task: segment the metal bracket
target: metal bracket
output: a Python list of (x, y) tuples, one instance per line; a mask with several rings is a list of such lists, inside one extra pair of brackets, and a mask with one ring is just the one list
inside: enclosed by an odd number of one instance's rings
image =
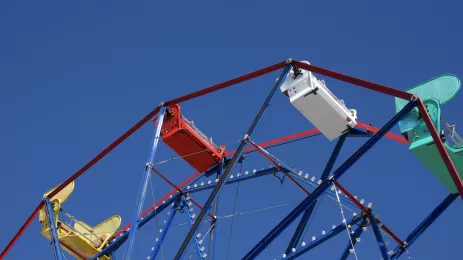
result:
[(307, 96), (312, 94), (317, 95), (317, 91), (320, 89), (317, 87), (315, 87), (315, 88), (304, 95), (304, 97), (308, 97)]

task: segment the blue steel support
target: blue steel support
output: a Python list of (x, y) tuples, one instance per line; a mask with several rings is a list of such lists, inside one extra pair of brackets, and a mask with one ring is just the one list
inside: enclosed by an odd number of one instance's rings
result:
[(285, 79), (287, 74), (292, 67), (293, 60), (289, 59), (286, 65), (281, 74), (278, 78), (266, 99), (252, 123), (245, 135), (243, 139), (240, 143), (233, 156), (227, 165), (219, 181), (204, 204), (203, 208), (199, 214), (197, 221), (193, 225), (189, 231), (174, 258), (175, 260), (179, 260), (187, 247), (190, 241), (196, 232), (199, 227), (211, 205), (227, 179), (236, 163), (241, 156), (247, 143), (248, 138), (251, 136), (266, 109), (269, 105), (275, 93)]
[(292, 222), (327, 190), (333, 182), (337, 180), (353, 165), (370, 149), (399, 121), (412, 109), (416, 106), (416, 101), (411, 101), (376, 133), (349, 158), (336, 170), (334, 171), (333, 176), (324, 181), (305, 199), (292, 211), (253, 248), (245, 255), (243, 259), (253, 259), (259, 255), (279, 234), (289, 226)]
[(117, 260), (115, 252), (112, 252), (111, 255), (111, 260)]
[(156, 259), (157, 255), (159, 252), (162, 246), (162, 244), (166, 236), (173, 219), (176, 213), (176, 208), (178, 205), (178, 201), (174, 202), (172, 207), (171, 208), (170, 212), (169, 217), (166, 222), (162, 229), (160, 238), (157, 241), (153, 251), (149, 259)]
[[(200, 221), (198, 220), (194, 220), (194, 213), (192, 216), (190, 209), (193, 209), (189, 207), (193, 204), (190, 202), (187, 203), (185, 198), (182, 195), (182, 202), (183, 206), (187, 208), (186, 212), (187, 212), (190, 228), (192, 227), (195, 222)], [(199, 260), (203, 259), (202, 255), (202, 251), (200, 247), (200, 245), (205, 241), (199, 240), (197, 236), (195, 236), (195, 253), (196, 251), (197, 259)], [(203, 257), (206, 258), (206, 257), (207, 256)]]
[[(103, 256), (104, 255), (109, 255), (113, 252), (114, 252), (127, 240), (129, 236), (129, 232), (126, 231), (116, 238), (115, 238), (101, 251), (90, 259), (91, 260), (95, 260)], [(142, 218), (139, 223), (138, 228), (142, 227), (151, 220), (158, 214), (161, 212), (174, 202), (175, 202), (176, 196), (179, 193), (175, 193), (168, 199), (153, 210), (151, 211)]]
[(379, 247), (383, 258), (383, 260), (390, 260), (390, 258), (388, 254), (387, 249), (382, 236), (380, 229), (376, 220), (376, 218), (372, 213), (369, 218), (372, 225), (372, 229), (373, 229)]
[[(279, 172), (283, 172), (288, 174), (292, 174), (291, 171), (281, 166), (279, 166), (281, 170), (274, 167), (270, 167), (270, 168), (258, 171), (256, 173), (252, 173), (245, 175), (241, 175), (240, 178), (230, 178), (226, 181), (225, 185), (233, 184), (239, 181), (241, 182), (271, 174)], [(213, 182), (211, 184), (207, 184), (193, 188), (192, 187), (184, 189), (185, 192), (195, 193), (198, 192), (214, 188), (217, 183)], [(298, 179), (312, 186), (312, 187), (316, 187), (317, 185), (302, 176), (295, 174), (291, 175)], [(342, 193), (339, 198), (344, 202), (350, 203), (354, 203)], [(334, 192), (330, 190), (326, 190), (325, 193), (332, 196), (337, 196)]]
[(149, 177), (151, 169), (151, 166), (153, 163), (157, 148), (160, 137), (160, 133), (163, 122), (165, 110), (165, 107), (162, 103), (157, 118), (157, 122), (150, 151), (147, 162), (145, 167), (145, 171), (143, 176), (141, 185), (137, 199), (136, 205), (131, 224), (132, 223), (128, 240), (128, 245), (124, 259), (127, 260), (131, 259), (131, 257), (135, 241), (135, 236), (138, 230), (140, 220), (140, 216), (143, 206), (145, 198), (148, 185)]
[(56, 225), (55, 224), (55, 220), (53, 211), (53, 207), (49, 199), (50, 198), (45, 198), (45, 203), (47, 211), (47, 216), (49, 228), (51, 239), (53, 245), (55, 257), (55, 259), (60, 260), (62, 260), (62, 252), (61, 248), (58, 234)]
[(417, 228), (410, 233), (406, 240), (406, 247), (402, 247), (398, 246), (394, 251), (395, 253), (390, 257), (393, 259), (398, 259), (416, 240), (445, 210), (455, 201), (459, 194), (455, 193), (456, 194), (450, 194), (428, 215), (423, 222), (420, 223)]
[[(300, 221), (287, 248), (285, 253), (288, 254), (291, 252), (292, 248), (296, 248), (297, 245), (300, 241), (306, 227), (311, 217), (316, 206), (319, 202), (319, 200), (316, 202), (311, 204), (307, 209), (302, 216)], [(341, 149), (344, 143), (347, 136), (347, 133), (340, 137), (337, 143), (321, 176), (320, 180), (324, 181), (329, 176)]]
[[(218, 219), (215, 219), (215, 220), (211, 222), (212, 228), (211, 226), (210, 240), (209, 247), (210, 245), (209, 252), (209, 259), (213, 260), (215, 259), (215, 255), (216, 237), (217, 229)], [(215, 217), (218, 216), (218, 207), (219, 205), (220, 191), (217, 196), (217, 198), (214, 204), (213, 214)], [(219, 167), (217, 173), (217, 178), (220, 178), (222, 172), (223, 166), (223, 162)]]
[(356, 240), (360, 237), (363, 232), (363, 227), (365, 227), (368, 223), (367, 219), (364, 219), (361, 223), (359, 227), (353, 232), (355, 233), (351, 235), (352, 245), (349, 240), (349, 242), (346, 248), (340, 258), (340, 260), (346, 260), (348, 257), (350, 253), (350, 250), (354, 248), (351, 246), (355, 246), (358, 241)]
[(350, 130), (347, 134), (348, 137), (368, 137), (372, 135), (372, 133), (370, 132), (365, 132), (354, 128)]
[[(254, 172), (256, 173), (243, 174), (238, 178), (229, 178), (225, 184), (227, 185), (235, 183), (239, 181), (242, 182), (252, 179), (261, 177), (282, 171), (289, 173), (291, 172), (289, 170), (282, 167), (279, 169), (275, 167), (272, 167)], [(106, 247), (99, 253), (91, 258), (94, 260), (98, 257), (100, 257), (103, 255), (109, 255), (113, 251), (117, 250), (128, 238), (128, 232), (125, 232), (120, 236), (116, 238)], [(143, 226), (158, 214), (164, 210), (167, 206), (174, 202), (174, 198), (180, 194), (177, 192), (170, 198), (160, 205), (155, 209), (146, 214), (140, 221), (139, 228)], [(189, 186), (182, 190), (186, 193), (194, 193), (206, 190), (213, 189), (217, 183), (211, 181), (211, 184), (207, 184), (193, 188)], [(292, 175), (295, 177), (315, 186), (315, 185), (303, 177), (296, 175)], [(342, 195), (340, 197), (343, 201), (348, 203), (352, 203), (352, 201)], [(335, 196), (334, 192), (328, 190), (324, 192), (326, 193)]]
[[(321, 237), (303, 246), (296, 251), (289, 254), (283, 259), (285, 260), (295, 259), (298, 257), (314, 248), (340, 233), (345, 230), (346, 230), (346, 224), (342, 223)], [(355, 217), (349, 221), (348, 220), (347, 225), (352, 225), (356, 223), (363, 218), (362, 217), (361, 215)]]

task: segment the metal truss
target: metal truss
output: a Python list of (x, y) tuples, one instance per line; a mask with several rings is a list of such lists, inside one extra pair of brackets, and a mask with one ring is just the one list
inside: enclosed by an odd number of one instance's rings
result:
[[(3, 259), (44, 205), (50, 212), (51, 208), (50, 200), (65, 187), (84, 173), (156, 115), (158, 119), (151, 148), (146, 165), (131, 224), (116, 234), (105, 248), (91, 259), (98, 259), (104, 255), (116, 258), (115, 253), (124, 243), (128, 244), (124, 259), (131, 259), (137, 231), (161, 212), (167, 209), (170, 215), (162, 229), (162, 233), (149, 257), (153, 260), (157, 255), (177, 211), (187, 211), (190, 228), (173, 259), (180, 259), (189, 245), (193, 244), (198, 260), (208, 257), (203, 246), (204, 238), (197, 231), (208, 214), (214, 223), (217, 219), (208, 212), (224, 185), (261, 177), (279, 172), (286, 176), (306, 194), (305, 198), (246, 254), (242, 259), (254, 259), (279, 236), (279, 234), (298, 218), (302, 216), (283, 257), (285, 259), (295, 259), (328, 240), (354, 224), (365, 226), (368, 222), (373, 228), (383, 259), (398, 259), (413, 243), (442, 213), (456, 198), (458, 194), (451, 194), (402, 242), (385, 224), (375, 216), (371, 208), (366, 207), (347, 191), (339, 182), (344, 173), (374, 146), (383, 137), (391, 134), (387, 132), (404, 117), (414, 106), (418, 108), (442, 158), (457, 188), (459, 195), (463, 198), (463, 184), (420, 98), (406, 92), (290, 59), (236, 78), (163, 103), (148, 114), (60, 185), (43, 200), (38, 205), (1, 253), (0, 259)], [(380, 129), (374, 129), (371, 134), (353, 130), (340, 138), (319, 181), (315, 183), (310, 179), (287, 168), (261, 146), (251, 140), (252, 135), (270, 102), (291, 68), (303, 69), (378, 92), (407, 100), (410, 102)], [(194, 176), (177, 187), (151, 165), (155, 156), (165, 109), (168, 106), (185, 102), (283, 68), (281, 73), (245, 134), (237, 149), (232, 154), (231, 160), (225, 167), (216, 181), (198, 185), (196, 183), (185, 186)], [(313, 209), (322, 194), (337, 195), (330, 189), (335, 187), (342, 192), (341, 200), (355, 205), (360, 209), (361, 213), (335, 227), (330, 231), (308, 243), (304, 242), (299, 246), (303, 230), (313, 213)], [(233, 176), (231, 171), (246, 149), (255, 149), (272, 163), (274, 167)], [(146, 194), (148, 178), (154, 171), (175, 189), (163, 198), (162, 202), (154, 204), (145, 212), (141, 212)], [(366, 136), (370, 137), (362, 146), (334, 171), (332, 169), (335, 161), (345, 139), (350, 136)], [(49, 214), (49, 223), (55, 254), (59, 260), (61, 254), (56, 226), (52, 223), (53, 217)], [(206, 190), (212, 190), (204, 205), (200, 205), (191, 198), (191, 194)], [(382, 238), (381, 229), (397, 242), (397, 247), (389, 252)], [(364, 228), (359, 228), (350, 235), (354, 242), (358, 240)], [(352, 249), (350, 244), (342, 252), (341, 259), (345, 259), (347, 254)], [(198, 215), (191, 213), (193, 205), (200, 210)], [(310, 192), (305, 186), (314, 186)], [(210, 242), (211, 248), (215, 244)]]

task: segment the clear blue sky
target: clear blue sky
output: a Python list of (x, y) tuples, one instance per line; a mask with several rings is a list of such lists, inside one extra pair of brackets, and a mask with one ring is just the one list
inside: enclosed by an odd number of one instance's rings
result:
[[(159, 103), (274, 63), (290, 57), (401, 89), (405, 89), (443, 73), (452, 73), (463, 77), (463, 44), (461, 15), (463, 4), (458, 1), (388, 1), (376, 2), (364, 1), (246, 1), (223, 4), (218, 2), (98, 1), (71, 2), (67, 1), (1, 1), (0, 6), (0, 113), (2, 120), (0, 131), (0, 197), (4, 199), (1, 221), (0, 248), (3, 248), (39, 201), (43, 192), (64, 180)], [(404, 145), (385, 139), (346, 174), (341, 182), (354, 194), (373, 202), (373, 210), (403, 239), (449, 192), (415, 159)], [(130, 221), (154, 126), (148, 124), (77, 181), (76, 190), (63, 208), (93, 226), (113, 214), (121, 214), (124, 225)], [(242, 137), (278, 74), (273, 74), (181, 105), (185, 115), (218, 144), (234, 142)], [(229, 259), (239, 259), (305, 196), (288, 182), (281, 185), (271, 176), (240, 184), (237, 213), (284, 204), (288, 206), (235, 218)], [(412, 259), (456, 259), (460, 256), (463, 205), (459, 198), (410, 250)], [(360, 121), (379, 126), (394, 114), (394, 99), (326, 78), (327, 85), (351, 107), (357, 109)], [(279, 93), (255, 132), (254, 140), (263, 141), (313, 128)], [(274, 154), (293, 167), (319, 176), (334, 144), (319, 137), (271, 150)], [(36, 219), (6, 259), (51, 259), (53, 254), (48, 241), (40, 235), (40, 225)], [(304, 240), (308, 241), (341, 221), (339, 207), (325, 197)], [(347, 235), (343, 233), (324, 246), (307, 254), (314, 259), (337, 259), (347, 242)], [(156, 228), (144, 228), (137, 239), (135, 259), (145, 259), (158, 234)], [(360, 259), (380, 259), (380, 254), (370, 228), (356, 248)], [(195, 171), (178, 160), (158, 168), (178, 184)], [(258, 259), (278, 259), (286, 247), (292, 232), (287, 229)], [(168, 236), (164, 249), (165, 259), (171, 258), (187, 230), (185, 226), (174, 226)], [(463, 119), (460, 114), (463, 97), (462, 93), (442, 109), (448, 121), (463, 127)], [(217, 245), (217, 259), (225, 259), (231, 220), (225, 219), (218, 223), (220, 241)], [(232, 213), (236, 186), (228, 186), (221, 195), (220, 216)], [(269, 166), (258, 155), (252, 155), (245, 162), (244, 168), (251, 169)], [(159, 198), (171, 188), (159, 178), (153, 179), (155, 200)], [(340, 158), (344, 160), (361, 144), (362, 140), (348, 140)], [(172, 158), (174, 153), (161, 143), (156, 160)], [(187, 217), (178, 215), (174, 223), (184, 223)], [(390, 250), (395, 247), (394, 241), (386, 237)], [(208, 194), (195, 196), (202, 203)], [(150, 194), (146, 204), (153, 202)], [(162, 223), (164, 215), (157, 220)]]

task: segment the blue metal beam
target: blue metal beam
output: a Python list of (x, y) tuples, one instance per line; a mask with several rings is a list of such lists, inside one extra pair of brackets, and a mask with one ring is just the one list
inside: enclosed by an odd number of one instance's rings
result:
[(355, 128), (351, 129), (348, 133), (346, 133), (348, 137), (368, 137), (372, 135), (372, 133), (370, 132), (365, 132)]
[[(252, 172), (247, 174), (243, 173), (239, 176), (233, 176), (233, 178), (229, 177), (225, 184), (226, 185), (232, 184), (238, 182), (238, 181), (243, 182), (252, 179), (280, 172), (280, 170), (275, 167), (271, 167), (266, 169), (260, 170), (253, 173)], [(145, 215), (140, 221), (139, 228), (143, 226), (161, 212), (169, 205), (174, 202), (175, 196), (179, 196), (179, 192), (173, 194), (171, 198), (170, 198), (160, 205), (155, 209)], [(110, 254), (110, 252), (116, 250), (127, 240), (129, 232), (123, 232), (120, 236), (116, 238), (106, 247), (99, 253), (91, 258), (94, 260), (98, 257), (100, 257), (105, 254)], [(213, 189), (217, 183), (211, 181), (211, 183), (209, 184), (200, 185), (196, 187), (188, 186), (182, 190), (186, 193), (194, 193), (206, 190)], [(293, 175), (293, 176), (310, 184), (315, 185), (308, 180), (301, 176), (297, 175)], [(348, 198), (341, 196), (339, 197), (346, 202), (352, 203)], [(290, 173), (289, 169), (281, 168), (281, 171), (286, 171), (284, 172)], [(326, 193), (332, 195), (335, 193), (327, 189)]]
[(366, 226), (368, 223), (367, 219), (364, 219), (358, 227), (351, 236), (352, 244), (349, 242), (346, 248), (340, 258), (340, 260), (346, 260), (348, 257), (350, 253), (350, 250), (354, 248), (351, 246), (354, 246), (358, 242), (357, 239), (360, 238), (360, 237), (363, 232), (363, 227), (367, 227)]
[[(246, 181), (250, 179), (261, 177), (266, 175), (273, 174), (279, 172), (283, 172), (289, 174), (293, 174), (290, 170), (280, 166), (281, 170), (277, 169), (276, 167), (272, 167), (258, 171), (254, 173), (249, 173), (244, 175), (241, 173), (240, 177), (236, 176), (231, 177), (226, 181), (225, 185), (233, 184), (234, 183)], [(197, 192), (206, 190), (214, 188), (217, 183), (211, 181), (211, 183), (195, 187), (187, 186), (184, 192), (196, 193)], [(315, 188), (317, 185), (304, 177), (294, 174), (292, 176), (308, 184), (309, 184)], [(341, 194), (340, 198), (343, 202), (354, 203), (343, 194)], [(325, 193), (334, 197), (337, 195), (331, 190), (326, 190)]]
[[(90, 259), (91, 260), (95, 260), (104, 255), (108, 255), (113, 252), (117, 250), (127, 239), (130, 233), (126, 231), (121, 234), (121, 235), (114, 239), (101, 251)], [(155, 209), (151, 211), (143, 217), (141, 218), (139, 223), (138, 228), (142, 227), (157, 215), (174, 202), (178, 193), (176, 193)], [(129, 231), (134, 227), (132, 227), (127, 231)]]
[[(209, 252), (209, 259), (213, 260), (215, 259), (216, 235), (217, 231), (218, 219), (215, 219), (215, 220), (211, 222), (210, 240), (209, 247), (210, 245)], [(216, 200), (214, 204), (213, 212), (213, 216), (217, 217), (218, 215), (219, 200), (220, 196), (220, 191), (219, 193)], [(223, 167), (223, 163), (219, 165), (217, 172), (217, 178), (220, 178), (222, 171)]]
[(176, 200), (172, 205), (169, 216), (165, 224), (161, 230), (161, 235), (159, 239), (157, 239), (156, 246), (155, 246), (149, 259), (156, 259), (157, 255), (159, 252), (162, 246), (162, 244), (166, 236), (173, 219), (176, 213), (176, 207), (178, 206), (178, 202)]
[(244, 150), (247, 143), (247, 139), (251, 136), (266, 109), (269, 105), (275, 93), (285, 79), (287, 74), (292, 67), (292, 60), (288, 60), (286, 65), (281, 74), (275, 83), (269, 94), (245, 135), (243, 139), (240, 143), (235, 153), (226, 167), (221, 178), (219, 180), (218, 184), (214, 188), (205, 203), (201, 211), (198, 216), (198, 220), (194, 223), (192, 227), (189, 231), (176, 254), (174, 258), (176, 260), (180, 259), (192, 238), (195, 234), (200, 225), (208, 211), (210, 206), (225, 183), (233, 168), (238, 160), (241, 156)]
[(376, 220), (376, 218), (372, 213), (369, 217), (372, 227), (373, 230), (379, 247), (383, 258), (383, 260), (390, 260), (390, 258), (388, 254), (387, 249), (382, 236), (380, 229)]
[(146, 195), (151, 167), (153, 163), (157, 148), (160, 137), (161, 128), (163, 123), (164, 115), (166, 108), (162, 103), (157, 118), (157, 122), (150, 151), (147, 162), (145, 166), (145, 171), (143, 176), (141, 185), (137, 199), (135, 210), (132, 219), (132, 223), (128, 240), (128, 246), (125, 255), (124, 259), (128, 260), (132, 258), (131, 257), (135, 241), (135, 236), (139, 226), (140, 218), (141, 213)]
[[(190, 202), (187, 203), (185, 198), (182, 195), (182, 202), (183, 206), (187, 208), (186, 213), (187, 211), (188, 221), (190, 228), (191, 228), (196, 221), (199, 221), (194, 219), (195, 218), (195, 214), (191, 214), (191, 212), (192, 208), (189, 207), (193, 204)], [(195, 242), (194, 244), (196, 249), (195, 250), (197, 257), (198, 260), (200, 260), (207, 257), (208, 256), (204, 254), (204, 258), (201, 251), (205, 251), (200, 248), (204, 241), (199, 239), (199, 237), (197, 236), (195, 236)]]
[(408, 103), (405, 107), (390, 120), (349, 158), (336, 170), (334, 171), (333, 176), (324, 181), (305, 199), (292, 211), (253, 248), (245, 255), (243, 259), (253, 259), (256, 257), (284, 230), (304, 211), (324, 193), (335, 180), (337, 180), (353, 165), (370, 149), (399, 121), (412, 109), (416, 106), (416, 100)]
[[(292, 248), (296, 248), (297, 245), (300, 241), (302, 237), (304, 231), (311, 217), (316, 206), (320, 200), (317, 200), (317, 202), (313, 203), (309, 206), (302, 216), (298, 225), (289, 243), (285, 253), (288, 254), (291, 252)], [(344, 143), (347, 136), (347, 133), (340, 137), (332, 153), (322, 174), (320, 180), (324, 181), (329, 176), (341, 149)]]
[(47, 211), (48, 226), (49, 228), (51, 239), (53, 245), (55, 257), (55, 259), (60, 260), (62, 260), (62, 252), (61, 248), (58, 234), (57, 230), (55, 216), (54, 218), (53, 206), (50, 202), (49, 198), (45, 198), (45, 203)]
[[(287, 254), (288, 255), (282, 259), (286, 260), (295, 259), (305, 253), (316, 247), (321, 244), (345, 230), (346, 230), (346, 224), (342, 223), (321, 237), (303, 246), (296, 251), (291, 253)], [(356, 216), (349, 221), (348, 220), (347, 225), (352, 225), (356, 223), (364, 217), (360, 215)]]
[[(275, 173), (280, 171), (275, 167), (270, 168), (258, 171), (244, 175), (244, 174), (239, 177), (229, 178), (226, 183), (226, 185), (234, 183), (238, 181), (244, 181), (264, 176)], [(143, 226), (161, 212), (169, 205), (175, 201), (175, 197), (179, 195), (177, 191), (167, 200), (156, 208), (151, 211), (144, 216), (140, 221), (139, 228)], [(127, 240), (129, 232), (123, 232), (120, 236), (116, 238), (106, 247), (100, 252), (96, 255), (91, 258), (91, 260), (95, 260), (97, 258), (116, 250)], [(188, 188), (183, 189), (184, 192), (193, 193), (202, 191), (210, 189), (213, 189), (216, 184), (214, 181), (209, 184), (205, 184), (204, 186), (199, 186), (195, 188)]]
[[(244, 181), (276, 173), (281, 171), (275, 167), (269, 167), (269, 168), (258, 171), (254, 173), (250, 173), (246, 174), (240, 173), (240, 176), (233, 176), (233, 178), (229, 177), (225, 184), (227, 185), (235, 183), (239, 181), (241, 182)], [(194, 193), (206, 190), (213, 189), (217, 184), (216, 182), (212, 181), (210, 182), (212, 183), (207, 183), (203, 185), (195, 187), (191, 187), (191, 185), (189, 185), (184, 189), (184, 192), (193, 193)]]
[(426, 217), (424, 221), (419, 224), (417, 228), (410, 233), (406, 240), (406, 247), (402, 247), (398, 246), (394, 251), (395, 253), (390, 257), (393, 259), (398, 259), (424, 232), (451, 204), (455, 201), (459, 194), (455, 193), (456, 194), (449, 194), (430, 214)]

